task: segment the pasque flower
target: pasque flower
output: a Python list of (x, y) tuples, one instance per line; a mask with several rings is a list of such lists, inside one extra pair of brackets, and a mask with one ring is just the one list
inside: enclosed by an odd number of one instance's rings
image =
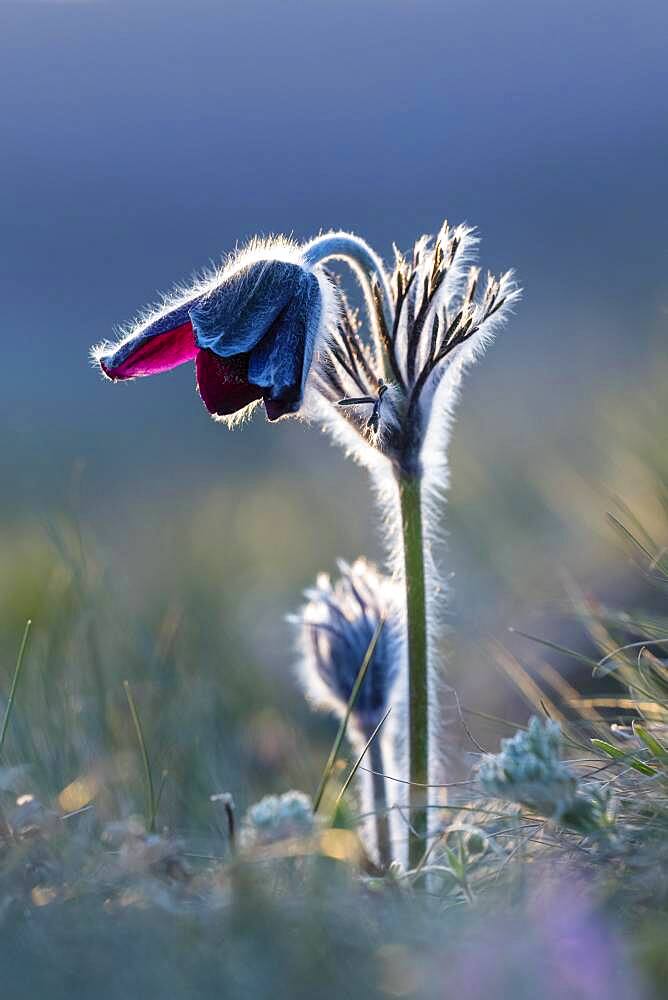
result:
[(307, 697), (313, 706), (343, 717), (357, 676), (380, 621), (384, 623), (351, 716), (352, 727), (366, 739), (375, 729), (388, 708), (393, 688), (400, 672), (403, 655), (403, 638), (400, 614), (401, 598), (396, 583), (381, 574), (362, 557), (350, 565), (343, 561), (339, 562), (340, 578), (333, 583), (328, 573), (319, 574), (316, 587), (306, 591), (307, 601), (298, 614), (289, 619), (299, 628), (300, 676)]
[(364, 337), (362, 325), (341, 292), (337, 323), (321, 352), (312, 378), (316, 391), (312, 410), (331, 435), (371, 471), (383, 508), (395, 576), (404, 582), (408, 673), (408, 760), (398, 776), (410, 779), (410, 862), (417, 866), (428, 841), (427, 805), (436, 805), (430, 788), (445, 781), (448, 743), (441, 726), (447, 714), (438, 707), (444, 672), (436, 645), (446, 585), (437, 572), (434, 553), (439, 534), (435, 514), (440, 514), (442, 494), (448, 483), (447, 448), (463, 370), (481, 353), (520, 296), (511, 271), (480, 281), (480, 270), (472, 263), (478, 240), (469, 226), (451, 227), (446, 221), (435, 238), (421, 237), (408, 258), (396, 250), (392, 274), (376, 259), (355, 270), (362, 277), (370, 334)]
[[(128, 330), (117, 344), (102, 343), (92, 354), (106, 375), (114, 381), (157, 373), (194, 360), (200, 394), (212, 415), (229, 420), (262, 399), (270, 420), (301, 411), (317, 419), (372, 471), (383, 504), (394, 580), (402, 585), (400, 656), (380, 658), (358, 708), (359, 732), (368, 732), (368, 721), (385, 701), (398, 663), (405, 665), (407, 721), (400, 780), (409, 779), (409, 861), (418, 865), (428, 840), (427, 789), (443, 779), (438, 688), (440, 680), (435, 645), (444, 589), (434, 563), (436, 501), (448, 483), (447, 448), (462, 372), (481, 352), (520, 296), (510, 271), (482, 282), (472, 260), (478, 239), (469, 227), (444, 224), (435, 239), (421, 237), (408, 258), (397, 251), (392, 273), (361, 238), (346, 232), (326, 232), (300, 247), (284, 239), (256, 243), (196, 286), (175, 296)], [(374, 629), (368, 629), (370, 601), (360, 594), (355, 567), (344, 572), (341, 586), (322, 582), (302, 614), (302, 626), (313, 631), (316, 611), (323, 619), (304, 647), (311, 678), (307, 685), (333, 707), (345, 702)], [(369, 323), (367, 336), (341, 289), (334, 285), (321, 265), (332, 258), (350, 264), (361, 285)]]
[(332, 409), (319, 411), (322, 419), (362, 457), (375, 464), (362, 442), (390, 461), (398, 472), (425, 477), (441, 474), (453, 407), (463, 369), (484, 349), (521, 295), (510, 270), (498, 277), (489, 274), (481, 284), (480, 269), (472, 264), (478, 241), (472, 228), (462, 225), (453, 228), (445, 221), (435, 240), (422, 236), (408, 258), (395, 250), (395, 267), (389, 276), (381, 263), (367, 272), (368, 288), (367, 303), (372, 336), (370, 344), (361, 335), (362, 324), (342, 293), (336, 324), (316, 366), (315, 384)]
[(348, 733), (357, 754), (370, 741), (368, 748), (369, 770), (361, 771), (361, 797), (366, 820), (362, 828), (372, 854), (385, 866), (391, 861), (390, 826), (387, 806), (395, 801), (394, 790), (385, 777), (385, 768), (392, 765), (394, 746), (390, 728), (378, 729), (389, 709), (401, 710), (400, 678), (405, 665), (404, 621), (401, 609), (401, 592), (394, 581), (380, 573), (364, 559), (359, 558), (352, 565), (339, 562), (340, 578), (334, 582), (324, 573), (318, 576), (316, 587), (306, 592), (307, 602), (292, 620), (299, 628), (300, 678), (308, 699), (315, 708), (331, 712), (339, 718), (343, 718), (366, 653), (377, 633), (376, 644), (350, 716)]
[(118, 343), (105, 342), (93, 349), (93, 357), (107, 377), (115, 381), (161, 373), (187, 362), (195, 362), (198, 390), (210, 414), (228, 419), (262, 398), (270, 421), (299, 410), (314, 352), (323, 338), (332, 301), (329, 281), (322, 268), (306, 262), (299, 248), (284, 240), (256, 243), (190, 289), (177, 294), (129, 328)]

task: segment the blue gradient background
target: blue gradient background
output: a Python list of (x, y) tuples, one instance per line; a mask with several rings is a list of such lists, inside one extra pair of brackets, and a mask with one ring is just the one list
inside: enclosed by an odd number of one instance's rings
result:
[(619, 376), (638, 379), (664, 335), (666, 313), (667, 5), (659, 2), (540, 2), (338, 0), (334, 3), (116, 0), (112, 2), (0, 2), (0, 178), (2, 391), (0, 397), (2, 512), (8, 522), (66, 504), (75, 468), (82, 468), (85, 518), (109, 544), (168, 544), (169, 527), (145, 529), (146, 513), (156, 501), (187, 513), (197, 492), (273, 474), (307, 485), (309, 504), (344, 519), (338, 536), (363, 545), (371, 525), (363, 474), (345, 464), (320, 435), (292, 423), (271, 429), (260, 420), (232, 435), (211, 423), (195, 395), (191, 369), (113, 389), (88, 367), (87, 349), (174, 282), (256, 233), (288, 232), (301, 239), (330, 226), (353, 228), (389, 257), (393, 240), (406, 249), (420, 233), (436, 231), (443, 218), (477, 224), (483, 237), (482, 263), (496, 270), (513, 265), (526, 292), (518, 316), (467, 383), (456, 439), (474, 456), (480, 443), (498, 450), (510, 442), (518, 455), (539, 435), (577, 439), (589, 398)]

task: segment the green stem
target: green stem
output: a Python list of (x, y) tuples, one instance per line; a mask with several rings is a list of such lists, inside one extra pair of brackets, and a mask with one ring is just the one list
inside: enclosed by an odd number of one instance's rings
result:
[(146, 795), (146, 824), (148, 833), (155, 833), (157, 809), (150, 760), (141, 722), (137, 707), (128, 681), (124, 679), (123, 684), (138, 742), (143, 763)]
[(391, 843), (385, 779), (383, 752), (380, 738), (371, 741), (369, 749), (369, 758), (372, 772), (370, 776), (373, 790), (374, 816), (378, 854), (381, 867), (388, 868), (391, 861)]
[(426, 790), (423, 786), (428, 785), (428, 656), (424, 542), (422, 526), (421, 490), (419, 477), (400, 473), (398, 483), (404, 556), (407, 621), (408, 674), (409, 776), (410, 780), (409, 799), (411, 826), (409, 837), (409, 863), (411, 867), (417, 866), (427, 846), (427, 829)]
[(392, 710), (388, 708), (383, 717), (370, 734), (360, 754), (355, 762), (336, 799), (334, 811), (335, 817), (350, 785), (368, 751), (370, 756), (370, 765), (377, 847), (381, 867), (387, 869), (392, 860), (390, 831), (386, 790), (386, 780), (384, 772), (384, 760), (380, 738), (380, 731)]
[(18, 655), (15, 669), (0, 731), (0, 753), (1, 755), (5, 739), (15, 700), (17, 688), (23, 665), (32, 622), (29, 618), (26, 623)]

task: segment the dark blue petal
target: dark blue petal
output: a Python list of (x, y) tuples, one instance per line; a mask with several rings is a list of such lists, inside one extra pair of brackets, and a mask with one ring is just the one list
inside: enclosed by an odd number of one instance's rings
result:
[(273, 260), (257, 261), (229, 277), (191, 308), (190, 315), (198, 345), (212, 351), (221, 357), (229, 357), (247, 353), (260, 343), (299, 288), (304, 271), (299, 265)]
[(311, 272), (300, 270), (298, 285), (293, 291), (291, 299), (275, 320), (259, 344), (250, 351), (248, 373), (249, 381), (265, 390), (265, 399), (294, 405), (288, 406), (284, 412), (295, 411), (301, 403), (305, 384), (311, 364), (315, 342), (320, 322), (322, 305), (318, 279)]

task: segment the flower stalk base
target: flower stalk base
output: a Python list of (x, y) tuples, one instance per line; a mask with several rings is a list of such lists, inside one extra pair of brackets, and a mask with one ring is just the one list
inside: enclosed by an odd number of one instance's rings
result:
[(399, 499), (403, 542), (407, 619), (409, 768), (409, 804), (411, 825), (409, 836), (409, 863), (411, 867), (418, 866), (426, 848), (427, 828), (428, 741), (428, 651), (425, 568), (424, 558), (420, 479), (414, 476), (400, 474), (398, 480)]
[(382, 868), (387, 869), (392, 861), (392, 853), (386, 791), (386, 785), (382, 747), (380, 739), (374, 739), (369, 748), (369, 757), (372, 773), (371, 777), (372, 782), (376, 839), (379, 861)]

